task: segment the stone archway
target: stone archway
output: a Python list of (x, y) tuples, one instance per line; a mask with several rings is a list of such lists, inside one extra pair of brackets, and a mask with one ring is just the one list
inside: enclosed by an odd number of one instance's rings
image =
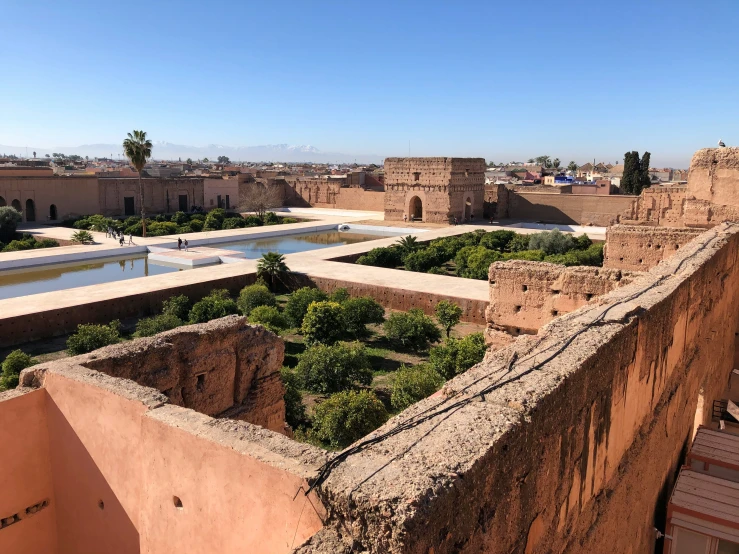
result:
[(57, 218), (57, 209), (55, 205), (56, 204), (51, 204), (49, 210), (49, 219), (52, 220), (56, 220)]
[(26, 222), (36, 222), (35, 211), (35, 205), (33, 199), (26, 199)]
[(468, 197), (465, 202), (464, 211), (464, 219), (467, 223), (468, 222), (470, 221), (473, 214), (472, 207), (472, 202), (470, 197)]
[(15, 209), (20, 212), (22, 212), (21, 204), (19, 200), (15, 199), (11, 202), (11, 206)]
[(413, 196), (409, 203), (409, 207), (408, 211), (409, 213), (409, 217), (411, 221), (423, 221), (423, 207), (422, 200), (417, 196)]
[(0, 196), (0, 207), (8, 206), (7, 205), (7, 204), (4, 198), (5, 197)]

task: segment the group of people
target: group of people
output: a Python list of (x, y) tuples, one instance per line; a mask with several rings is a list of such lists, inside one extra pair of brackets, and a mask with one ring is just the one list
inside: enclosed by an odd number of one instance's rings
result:
[[(125, 239), (125, 234), (121, 231), (116, 230), (109, 226), (106, 230), (106, 238), (110, 237), (115, 239), (119, 242), (120, 246), (124, 246), (126, 242)], [(128, 245), (134, 245), (132, 235), (132, 233), (129, 233), (128, 238)]]
[(184, 241), (180, 238), (179, 237), (177, 242), (178, 246), (178, 250), (182, 250), (183, 245), (184, 249), (187, 253), (189, 244), (187, 239), (184, 240)]

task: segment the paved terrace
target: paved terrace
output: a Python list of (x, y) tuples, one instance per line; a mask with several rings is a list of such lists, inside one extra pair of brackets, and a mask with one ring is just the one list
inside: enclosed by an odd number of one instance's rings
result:
[[(102, 284), (0, 300), (0, 346), (8, 346), (70, 332), (80, 323), (101, 322), (155, 312), (163, 300), (174, 294), (186, 294), (194, 299), (202, 297), (213, 288), (227, 288), (234, 293), (256, 279), (256, 260), (240, 260), (236, 263), (221, 264), (200, 269), (132, 279), (114, 283)], [(345, 287), (355, 294), (369, 294), (388, 307), (399, 309), (420, 307), (429, 313), (440, 299), (452, 299), (464, 306), (464, 320), (484, 323), (484, 311), (489, 295), (487, 282), (460, 278), (357, 265), (332, 260), (359, 255), (379, 246), (388, 246), (398, 241), (396, 236), (371, 241), (287, 255), (286, 262), (289, 268), (325, 289)], [(78, 261), (157, 249), (176, 242), (177, 236), (134, 239), (139, 245), (130, 247), (108, 246), (114, 239), (106, 239), (104, 233), (93, 233), (106, 244), (57, 248), (39, 251), (0, 254), (0, 269), (47, 264), (53, 260), (61, 262)], [(318, 222), (307, 222), (276, 226), (187, 234), (188, 241), (192, 246), (330, 229), (340, 223), (351, 222), (349, 216), (326, 216)], [(460, 234), (477, 229), (494, 230), (507, 228), (484, 223), (477, 225), (447, 226), (410, 233), (425, 241)], [(603, 228), (593, 228), (592, 238), (600, 238)], [(515, 229), (518, 233), (529, 234), (539, 232), (534, 229)], [(363, 212), (357, 219), (368, 223)], [(74, 232), (66, 228), (55, 228), (63, 230), (50, 232)], [(381, 227), (381, 220), (369, 220)]]

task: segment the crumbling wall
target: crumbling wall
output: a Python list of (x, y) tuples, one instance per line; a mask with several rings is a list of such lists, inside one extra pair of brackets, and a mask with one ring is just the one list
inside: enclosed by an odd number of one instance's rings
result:
[(529, 193), (514, 191), (510, 191), (508, 212), (510, 218), (526, 221), (533, 221), (549, 223), (608, 226), (617, 222), (620, 216), (631, 204), (634, 200), (634, 196), (618, 195), (611, 195), (607, 196), (546, 193)]
[[(518, 339), (467, 372), (448, 382), (441, 394), (414, 405), (371, 435), (375, 439), (403, 424), (405, 428), (351, 454), (346, 463), (337, 464), (320, 487), (321, 496), (331, 505), (337, 535), (351, 536), (354, 551), (405, 553), (486, 552), (492, 554), (610, 552), (644, 554), (655, 552), (654, 526), (661, 527), (668, 494), (696, 423), (710, 423), (710, 407), (696, 414), (696, 410), (722, 395), (733, 366), (734, 341), (739, 315), (739, 227), (724, 224), (702, 234), (642, 277), (545, 326), (536, 337)], [(327, 552), (307, 545), (299, 552)]]
[(604, 250), (604, 268), (641, 271), (650, 269), (664, 259), (669, 258), (680, 248), (702, 232), (697, 229), (623, 225), (617, 225), (608, 228), (606, 234), (606, 244)]
[(631, 282), (635, 275), (615, 270), (592, 267), (570, 267), (542, 262), (514, 260), (492, 263), (489, 270), (490, 302), (485, 312), (489, 331), (504, 331), (515, 336), (521, 334), (535, 334), (545, 324), (554, 318), (579, 308), (594, 298)]
[(249, 325), (244, 317), (231, 316), (202, 324), (181, 327), (158, 335), (108, 347), (73, 358), (74, 363), (117, 377), (133, 380), (143, 386), (154, 388), (165, 394), (172, 404), (193, 409), (207, 415), (242, 420), (279, 432), (284, 432), (285, 420), (284, 389), (279, 372), (284, 356), (284, 343), (277, 336), (260, 326)]
[(483, 216), (486, 219), (490, 218), (499, 219), (508, 218), (509, 191), (505, 185), (501, 184), (490, 184), (485, 186)]
[(719, 205), (739, 207), (739, 148), (735, 147), (728, 148), (707, 148), (696, 151), (692, 158), (688, 175), (687, 193), (689, 197)]
[(670, 227), (684, 227), (684, 203), (686, 192), (685, 186), (664, 187), (660, 185), (644, 189), (638, 197), (634, 198), (632, 203), (622, 212), (620, 220), (624, 223), (636, 223), (644, 225), (660, 225)]

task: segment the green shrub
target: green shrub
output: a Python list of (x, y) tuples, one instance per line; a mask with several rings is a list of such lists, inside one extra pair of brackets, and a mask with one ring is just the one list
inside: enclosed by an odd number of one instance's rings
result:
[(394, 409), (400, 411), (425, 398), (436, 392), (444, 383), (443, 377), (428, 364), (424, 363), (411, 367), (403, 365), (396, 371), (394, 380), (392, 385), (391, 400), (391, 404)]
[[(131, 234), (135, 236), (142, 236), (142, 224), (140, 219), (135, 223), (124, 228), (124, 234)], [(150, 222), (147, 218), (147, 230)]]
[(349, 298), (342, 304), (343, 314), (347, 332), (355, 337), (362, 337), (368, 335), (367, 324), (379, 324), (384, 322), (384, 308), (377, 301), (370, 297)]
[(247, 225), (244, 219), (240, 217), (233, 217), (224, 219), (222, 226), (222, 229), (232, 229), (243, 228)]
[(427, 273), (429, 274), (444, 275), (448, 275), (447, 271), (442, 267), (433, 267), (428, 270)]
[(306, 422), (306, 410), (302, 400), (302, 395), (300, 391), (300, 381), (298, 376), (295, 371), (283, 366), (281, 370), (281, 376), (285, 391), (284, 397), (286, 421), (294, 430)]
[(304, 287), (295, 291), (289, 296), (284, 309), (284, 313), (294, 327), (300, 327), (310, 304), (314, 302), (319, 302), (327, 300), (328, 296), (324, 292), (319, 289), (310, 287)]
[(222, 228), (222, 225), (225, 218), (225, 211), (221, 208), (217, 208), (212, 210), (207, 214), (203, 228), (204, 231), (219, 230)]
[(265, 225), (272, 225), (279, 224), (280, 220), (278, 216), (273, 212), (266, 212), (264, 215), (263, 220)]
[(0, 391), (13, 389), (17, 387), (19, 383), (19, 375), (22, 370), (39, 362), (22, 351), (18, 349), (9, 353), (2, 364), (0, 376)]
[(178, 225), (184, 225), (188, 223), (190, 219), (186, 213), (181, 211), (178, 211), (172, 216), (171, 221)]
[(190, 214), (190, 223), (194, 222), (192, 221), (197, 221), (204, 222), (206, 218), (205, 214), (201, 213), (192, 213), (194, 214)]
[(345, 331), (345, 326), (344, 313), (341, 305), (337, 303), (328, 301), (323, 301), (319, 302), (314, 302), (309, 305), (301, 326), (301, 333), (304, 335), (306, 344), (312, 345), (317, 343), (328, 344), (332, 344), (341, 338)]
[(296, 370), (303, 388), (318, 393), (332, 393), (347, 389), (357, 384), (369, 385), (373, 378), (371, 365), (365, 353), (364, 346), (357, 342), (353, 343), (341, 342), (333, 345), (317, 344), (308, 348), (300, 357)]
[(258, 216), (254, 215), (250, 215), (245, 218), (245, 227), (252, 227), (261, 226), (263, 225), (263, 221)]
[(483, 333), (475, 333), (460, 339), (449, 338), (443, 345), (436, 346), (431, 349), (429, 355), (429, 362), (434, 370), (447, 379), (451, 379), (456, 375), (464, 372), (483, 360), (486, 350)]
[(344, 391), (333, 395), (316, 407), (313, 419), (313, 426), (312, 435), (332, 448), (343, 448), (356, 441), (379, 427), (386, 422), (389, 416), (384, 406), (374, 393), (367, 391)]
[(437, 342), (441, 337), (441, 333), (438, 327), (434, 324), (433, 320), (424, 314), (423, 311), (417, 308), (413, 308), (406, 312), (393, 312), (384, 324), (384, 330), (388, 339), (407, 348), (418, 350), (423, 350), (427, 348), (430, 342)]
[(191, 228), (193, 232), (200, 232), (203, 230), (204, 224), (204, 220), (196, 219), (193, 218), (189, 223), (189, 227)]
[(59, 242), (53, 239), (50, 239), (46, 238), (35, 242), (34, 248), (44, 248), (57, 247), (59, 246)]
[(136, 337), (147, 337), (176, 328), (184, 324), (182, 320), (176, 316), (171, 314), (161, 314), (156, 316), (142, 319), (137, 322), (135, 334)]
[(176, 235), (177, 234), (186, 234), (194, 232), (192, 228), (189, 224), (185, 225), (181, 225), (177, 227)]
[(333, 302), (338, 302), (336, 303), (342, 304), (350, 299), (350, 294), (346, 288), (338, 288), (332, 292), (329, 296), (329, 300)]
[(92, 244), (94, 241), (92, 234), (89, 232), (84, 230), (80, 230), (72, 234), (71, 240), (72, 242), (82, 244)]
[(557, 229), (547, 232), (543, 232), (530, 235), (529, 246), (529, 250), (543, 250), (548, 255), (559, 254), (563, 254), (574, 248), (574, 241), (570, 235), (566, 235)]
[(440, 324), (445, 331), (447, 339), (450, 335), (451, 329), (460, 322), (463, 311), (461, 307), (454, 303), (446, 300), (442, 300), (435, 306), (435, 314)]
[(530, 235), (516, 234), (514, 238), (511, 240), (507, 246), (507, 250), (510, 252), (517, 252), (529, 250)]
[(178, 225), (172, 222), (164, 222), (156, 221), (147, 226), (147, 236), (153, 236), (151, 237), (170, 235), (177, 233)]
[(544, 261), (545, 255), (542, 250), (525, 250), (519, 251), (511, 252), (503, 254), (503, 260), (517, 260), (540, 261)]
[(403, 253), (401, 249), (396, 247), (385, 247), (375, 248), (360, 257), (356, 263), (362, 265), (366, 265), (378, 267), (393, 268), (402, 265), (402, 257)]
[(116, 320), (108, 325), (92, 324), (84, 324), (78, 325), (76, 332), (70, 336), (67, 342), (67, 351), (73, 355), (81, 354), (89, 352), (120, 341), (120, 334), (119, 329), (120, 323)]
[(490, 265), (494, 262), (502, 259), (502, 255), (498, 251), (489, 250), (479, 245), (475, 250), (470, 253), (466, 260), (466, 267), (458, 273), (462, 277), (481, 280), (487, 280)]
[(574, 248), (578, 250), (585, 250), (589, 248), (593, 243), (591, 239), (589, 238), (587, 234), (583, 233), (581, 236), (573, 237)]
[(429, 247), (436, 249), (440, 256), (443, 256), (444, 262), (454, 259), (458, 251), (462, 249), (467, 244), (459, 237), (453, 236), (455, 237), (446, 237), (435, 239), (430, 242)]
[(505, 250), (516, 235), (513, 231), (499, 230), (486, 233), (481, 239), (479, 245), (489, 249), (499, 251), (501, 252)]
[(9, 244), (4, 247), (2, 251), (5, 252), (11, 252), (27, 250), (33, 249), (33, 244), (28, 241), (20, 240), (12, 240)]
[(289, 328), (289, 323), (287, 319), (276, 307), (272, 306), (261, 305), (252, 309), (248, 317), (250, 323), (254, 324), (258, 324), (263, 326), (270, 331), (279, 334), (279, 332)]
[(299, 219), (288, 217), (283, 217), (281, 223), (284, 224), (291, 224), (300, 222), (297, 220)]
[(455, 256), (454, 261), (456, 268), (457, 274), (461, 276), (467, 268), (468, 262), (469, 257), (478, 250), (478, 247), (473, 245), (468, 245), (460, 249)]
[(190, 299), (184, 295), (176, 295), (178, 296), (173, 296), (163, 302), (162, 313), (166, 315), (170, 315), (178, 318), (184, 322), (188, 320), (191, 307)]
[(238, 313), (238, 308), (236, 303), (229, 297), (228, 292), (224, 289), (219, 289), (211, 292), (210, 294), (194, 304), (189, 314), (189, 322), (193, 324), (198, 323), (203, 323), (215, 319)]
[(0, 207), (0, 241), (6, 243), (11, 241), (15, 235), (18, 223), (22, 221), (22, 213), (14, 208), (9, 206)]
[(602, 266), (603, 260), (603, 243), (592, 245), (585, 250), (572, 250), (564, 254), (557, 254), (544, 257), (544, 261), (568, 266)]
[(254, 284), (245, 287), (241, 290), (237, 302), (239, 310), (244, 316), (249, 316), (252, 310), (259, 306), (276, 306), (276, 300), (274, 295), (265, 285), (259, 284)]
[(412, 252), (406, 255), (403, 261), (405, 268), (410, 271), (421, 272), (426, 272), (433, 267), (443, 264), (446, 260), (443, 250), (430, 247)]

